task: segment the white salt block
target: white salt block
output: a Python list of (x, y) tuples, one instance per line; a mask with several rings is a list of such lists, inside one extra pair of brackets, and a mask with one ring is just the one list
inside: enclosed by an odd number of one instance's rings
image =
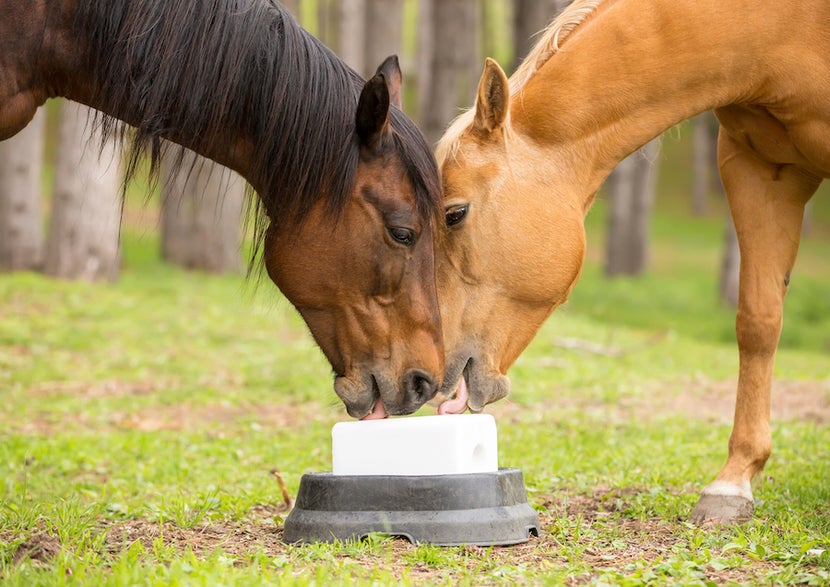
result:
[(491, 472), (498, 471), (497, 431), (494, 416), (487, 414), (459, 414), (342, 422), (335, 424), (332, 429), (332, 475), (445, 475)]

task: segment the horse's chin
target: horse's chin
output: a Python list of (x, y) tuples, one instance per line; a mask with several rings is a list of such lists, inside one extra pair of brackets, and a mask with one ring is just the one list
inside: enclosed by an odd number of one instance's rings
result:
[(493, 403), (505, 397), (509, 394), (511, 384), (510, 380), (507, 376), (495, 371), (486, 372), (478, 371), (471, 371), (467, 380), (469, 388), (469, 393), (468, 406), (471, 412), (478, 413), (482, 411), (486, 405)]
[(339, 376), (335, 378), (334, 385), (335, 392), (344, 404), (349, 415), (350, 416), (357, 419), (362, 419), (376, 411), (378, 395), (376, 391), (376, 385), (370, 375), (367, 381), (360, 381), (351, 377)]
[(439, 413), (461, 413), (468, 409), (474, 413), (480, 413), (486, 405), (499, 400), (507, 396), (510, 390), (510, 381), (508, 377), (494, 370), (477, 368), (475, 359), (469, 358), (462, 361), (455, 361), (452, 367), (447, 371), (443, 387), (431, 404), (437, 404), (439, 408)]

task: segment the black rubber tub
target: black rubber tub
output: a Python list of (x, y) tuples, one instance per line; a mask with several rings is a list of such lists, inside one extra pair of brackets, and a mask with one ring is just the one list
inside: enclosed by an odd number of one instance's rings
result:
[(302, 477), (295, 506), (285, 521), (284, 542), (330, 542), (364, 538), (373, 532), (406, 538), (414, 544), (459, 545), (511, 545), (528, 541), (531, 535), (539, 536), (539, 522), (537, 514), (528, 503), (522, 474), (519, 469), (503, 468), (491, 473), (425, 476), (367, 476), (333, 475), (329, 472), (307, 474)]

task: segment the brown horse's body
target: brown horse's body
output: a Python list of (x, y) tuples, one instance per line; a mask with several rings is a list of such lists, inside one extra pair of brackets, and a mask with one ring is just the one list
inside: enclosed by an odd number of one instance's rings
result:
[(0, 0), (0, 141), (22, 129), (48, 97), (62, 96), (91, 106), (104, 113), (98, 120), (107, 135), (125, 139), (115, 119), (134, 126), (132, 170), (141, 147), (150, 146), (153, 167), (159, 162), (159, 138), (172, 140), (241, 173), (258, 194), (265, 221), (263, 259), (271, 277), (303, 316), (335, 372), (335, 388), (352, 416), (364, 417), (378, 404), (391, 413), (411, 413), (433, 396), (443, 374), (443, 349), (435, 284), (432, 227), (441, 196), (438, 175), (430, 149), (415, 126), (391, 103), (399, 93), (400, 72), (394, 59), (367, 83), (294, 22), (282, 6), (267, 0), (118, 0)]
[(782, 324), (783, 303), (797, 251), (804, 207), (822, 180), (830, 175), (830, 5), (822, 0), (752, 1), (734, 0), (577, 0), (550, 27), (509, 83), (497, 64), (489, 60), (480, 84), (476, 108), (460, 117), (448, 130), (437, 149), (443, 176), (449, 228), (439, 241), (438, 272), (447, 359), (444, 393), (451, 392), (463, 374), (469, 391), (472, 410), (506, 395), (510, 385), (504, 374), (553, 310), (566, 299), (580, 273), (585, 249), (583, 219), (601, 183), (620, 160), (674, 124), (711, 108), (720, 119), (719, 165), (741, 247), (740, 299), (736, 322), (740, 367), (734, 424), (726, 466), (706, 489), (692, 515), (693, 521), (733, 521), (751, 516), (754, 507), (750, 483), (771, 453), (770, 393), (773, 364)]

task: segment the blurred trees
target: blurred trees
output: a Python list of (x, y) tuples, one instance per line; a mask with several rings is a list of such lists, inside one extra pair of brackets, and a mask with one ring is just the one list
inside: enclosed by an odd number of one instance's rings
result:
[(242, 267), (241, 255), (242, 235), (241, 221), (245, 194), (245, 182), (239, 175), (190, 151), (182, 151), (175, 147), (168, 150), (162, 163), (161, 179), (161, 254), (163, 259), (185, 268), (203, 270), (216, 273), (239, 272)]
[(0, 236), (0, 266), (5, 270), (42, 270), (47, 274), (59, 277), (91, 280), (114, 279), (118, 276), (121, 199), (120, 194), (120, 161), (112, 145), (105, 144), (99, 148), (100, 139), (94, 134), (87, 108), (64, 100), (60, 105), (58, 136), (59, 146), (54, 167), (54, 180), (48, 241), (44, 237), (42, 208), (44, 145), (47, 112), (45, 108), (39, 109), (32, 122), (16, 136), (0, 144), (0, 222), (4, 223)]
[(367, 20), (366, 0), (342, 0), (340, 4), (340, 33), (339, 56), (354, 69), (365, 77), (369, 74), (366, 56)]
[(479, 78), (483, 65), (478, 53), (478, 41), (479, 7), (478, 2), (463, 0), (437, 0), (432, 2), (430, 20), (419, 25), (431, 27), (432, 44), (431, 57), (431, 80), (424, 109), (421, 113), (421, 123), (422, 129), (429, 142), (433, 144), (440, 138), (449, 121), (453, 119), (461, 107), (468, 107), (473, 104)]
[(691, 119), (693, 155), (692, 163), (693, 167), (691, 198), (691, 211), (696, 216), (705, 216), (708, 212), (708, 203), (711, 191), (723, 192), (717, 169), (717, 139), (719, 124), (712, 111), (707, 111)]
[(365, 42), (364, 51), (364, 67), (362, 71), (358, 70), (363, 76), (367, 78), (374, 74), (377, 67), (391, 54), (400, 54), (402, 49), (404, 16), (403, 10), (404, 0), (365, 0), (366, 10), (364, 33)]
[(45, 113), (41, 108), (27, 127), (9, 140), (0, 142), (0, 271), (37, 270), (42, 264), (44, 251), (41, 204), (40, 200), (43, 164)]
[(560, 11), (568, 5), (570, 0), (514, 0), (513, 27), (514, 52), (513, 69), (515, 69), (538, 41), (539, 35)]
[(659, 139), (655, 139), (621, 161), (607, 180), (609, 207), (607, 228), (605, 274), (609, 277), (620, 275), (640, 275), (647, 267), (650, 218), (655, 195), (658, 165)]
[(121, 169), (119, 151), (110, 141), (102, 143), (99, 133), (93, 128), (93, 114), (88, 107), (69, 101), (62, 101), (60, 110), (59, 143), (56, 156), (52, 198), (52, 210), (44, 272), (48, 275), (69, 279), (83, 279), (89, 281), (118, 279), (120, 267), (120, 254), (119, 241), (122, 204), (121, 191)]
[[(398, 53), (404, 75), (404, 110), (415, 119), (431, 142), (437, 141), (452, 118), (464, 108), (472, 106), (485, 55), (495, 57), (509, 74), (538, 40), (538, 35), (570, 0), (282, 0), (284, 5), (306, 29), (318, 36), (364, 77), (371, 75), (386, 56)], [(44, 248), (40, 206), (44, 117), (40, 114), (26, 130), (0, 146), (0, 269), (45, 268), (50, 274), (92, 278), (113, 278), (117, 273), (117, 248), (107, 244), (118, 237), (112, 230), (113, 197), (101, 196), (86, 199), (82, 211), (64, 191), (102, 189), (121, 195), (118, 183), (108, 179), (110, 188), (97, 187), (100, 177), (83, 158), (72, 164), (72, 157), (97, 155), (97, 140), (62, 138), (53, 198), (49, 246)], [(241, 260), (242, 181), (189, 154), (179, 174), (169, 172), (169, 163), (163, 165), (161, 184), (161, 256), (175, 264), (212, 271), (238, 271)], [(604, 192), (609, 206), (606, 257), (606, 275), (637, 274), (647, 269), (649, 220), (659, 156), (654, 142), (623, 162), (609, 178)], [(690, 213), (703, 216), (720, 189), (715, 162), (716, 119), (709, 112), (691, 121), (694, 149)], [(724, 300), (733, 300), (739, 262), (735, 242), (727, 223), (721, 281)], [(106, 170), (118, 170), (118, 154), (104, 156)], [(85, 173), (85, 179), (74, 177), (72, 171)], [(92, 201), (102, 208), (92, 211)]]

